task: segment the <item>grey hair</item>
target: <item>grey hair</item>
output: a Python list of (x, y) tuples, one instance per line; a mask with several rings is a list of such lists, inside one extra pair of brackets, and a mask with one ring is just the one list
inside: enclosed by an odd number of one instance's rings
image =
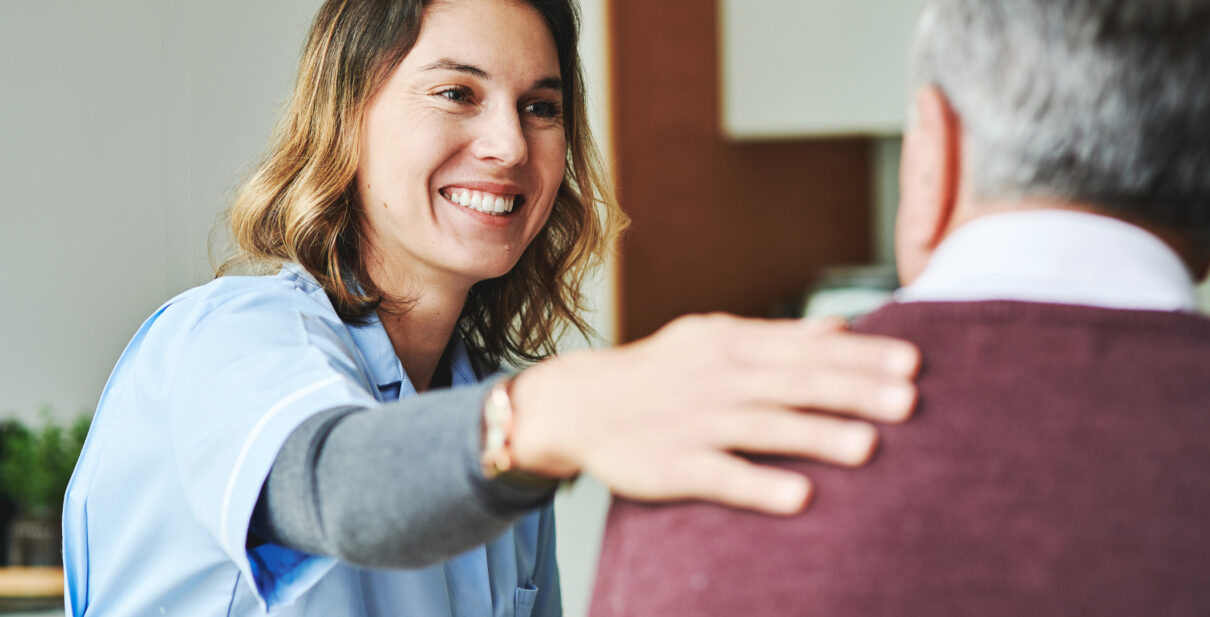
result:
[(964, 172), (977, 199), (1044, 198), (1088, 204), (1106, 212), (1188, 233), (1201, 251), (1210, 252), (1210, 0), (930, 0), (919, 23), (913, 55), (911, 82), (918, 87), (931, 84), (940, 88), (961, 119), (964, 131)]

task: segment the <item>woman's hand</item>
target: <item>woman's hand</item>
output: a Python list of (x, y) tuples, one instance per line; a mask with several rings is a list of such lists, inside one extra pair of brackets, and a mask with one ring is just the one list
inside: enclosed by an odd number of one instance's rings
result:
[(805, 410), (812, 409), (882, 422), (899, 422), (909, 417), (916, 398), (912, 379), (919, 365), (919, 354), (911, 344), (893, 339), (847, 333), (841, 320), (758, 320), (719, 315), (680, 318), (647, 339), (614, 349), (576, 352), (544, 362), (521, 372), (512, 387), (515, 415), (511, 450), (518, 468), (557, 477), (587, 471), (620, 495), (643, 500), (703, 499), (771, 513), (790, 514), (804, 507), (810, 495), (810, 481), (793, 472), (750, 463), (732, 452), (788, 455), (855, 467), (869, 460), (878, 436), (871, 423)]

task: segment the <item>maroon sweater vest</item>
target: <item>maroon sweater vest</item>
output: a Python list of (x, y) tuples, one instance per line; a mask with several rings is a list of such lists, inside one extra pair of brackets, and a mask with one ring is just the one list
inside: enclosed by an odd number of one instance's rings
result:
[(814, 478), (814, 503), (799, 517), (778, 518), (699, 503), (660, 507), (617, 499), (609, 515), (591, 617), (761, 616), (1127, 616), (1210, 615), (1210, 320), (1188, 315), (1014, 302), (893, 304), (862, 321), (857, 330), (905, 338), (919, 344), (924, 356), (917, 416), (904, 425), (882, 427), (880, 452), (868, 468), (845, 470), (808, 462), (780, 463)]

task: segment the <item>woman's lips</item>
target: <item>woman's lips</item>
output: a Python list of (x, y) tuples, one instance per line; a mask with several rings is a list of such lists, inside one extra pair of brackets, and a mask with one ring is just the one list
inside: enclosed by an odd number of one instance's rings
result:
[(459, 187), (448, 187), (440, 190), (441, 195), (450, 202), (483, 213), (503, 216), (512, 212), (514, 208), (524, 201), (523, 195), (514, 194), (504, 194)]
[(487, 214), (506, 214), (513, 211), (516, 195), (501, 195), (494, 192), (468, 190), (470, 189), (442, 189), (442, 196), (448, 200), (467, 208)]

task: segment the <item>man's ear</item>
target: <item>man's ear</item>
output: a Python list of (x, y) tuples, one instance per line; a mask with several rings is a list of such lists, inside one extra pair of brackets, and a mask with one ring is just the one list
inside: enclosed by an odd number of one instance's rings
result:
[(913, 100), (915, 119), (905, 134), (903, 141), (900, 174), (900, 201), (896, 225), (896, 256), (901, 282), (907, 285), (922, 272), (928, 260), (947, 232), (954, 217), (961, 176), (961, 123), (945, 96), (938, 88), (929, 86), (920, 90)]

